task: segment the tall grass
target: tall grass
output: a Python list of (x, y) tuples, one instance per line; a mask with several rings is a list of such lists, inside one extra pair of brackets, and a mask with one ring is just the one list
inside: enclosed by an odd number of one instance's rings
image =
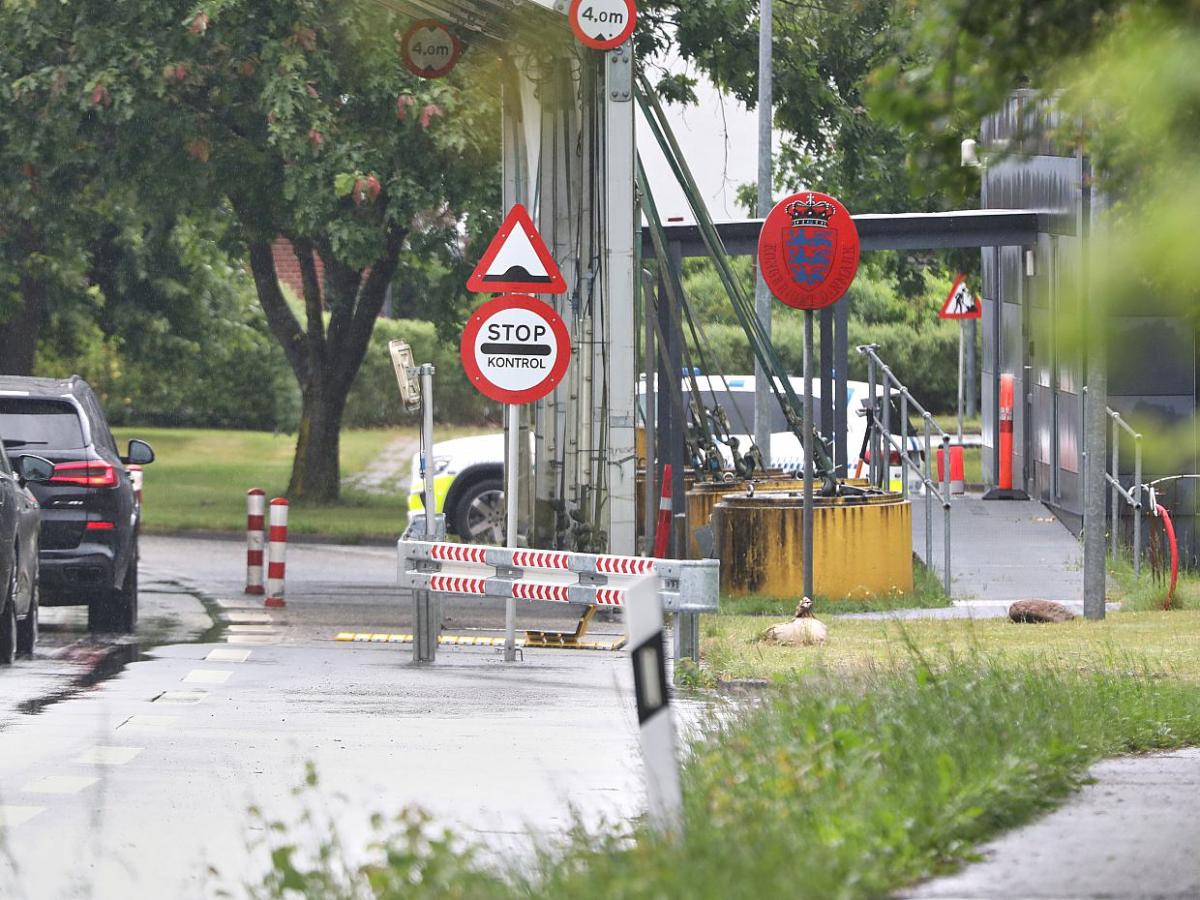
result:
[[(422, 883), (426, 872), (450, 895), (483, 897), (876, 897), (962, 862), (977, 842), (1051, 807), (1079, 785), (1089, 764), (1105, 756), (1200, 744), (1200, 704), (1193, 686), (1144, 676), (1135, 660), (1114, 658), (1103, 672), (1086, 673), (1050, 664), (1014, 668), (977, 656), (924, 660), (914, 644), (915, 665), (882, 669), (854, 678), (822, 674), (795, 681), (730, 721), (716, 722), (690, 752), (685, 771), (685, 830), (678, 838), (659, 836), (640, 824), (568, 837), (565, 847), (544, 847), (534, 866), (507, 873), (488, 871), (462, 854), (455, 841), (426, 839), (410, 822), (379, 845), (379, 866), (343, 870), (344, 884), (331, 893), (329, 880), (321, 880), (324, 896), (401, 896), (378, 886)], [(289, 882), (302, 891), (306, 876), (289, 855)]]

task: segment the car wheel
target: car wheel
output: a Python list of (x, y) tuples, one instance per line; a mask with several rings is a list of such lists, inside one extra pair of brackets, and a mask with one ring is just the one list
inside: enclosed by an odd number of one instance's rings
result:
[(455, 531), (461, 539), (468, 542), (501, 545), (505, 543), (506, 511), (503, 485), (500, 479), (484, 479), (470, 486), (459, 501), (455, 515)]
[(17, 627), (16, 649), (18, 654), (27, 657), (32, 657), (36, 648), (39, 634), (39, 586), (35, 580), (32, 590), (32, 596), (29, 611), (25, 619), (18, 622)]
[(0, 666), (10, 665), (14, 662), (16, 654), (17, 624), (15, 598), (16, 600), (16, 568), (14, 559), (13, 575), (10, 579), (6, 593), (2, 600), (3, 605), (0, 609)]

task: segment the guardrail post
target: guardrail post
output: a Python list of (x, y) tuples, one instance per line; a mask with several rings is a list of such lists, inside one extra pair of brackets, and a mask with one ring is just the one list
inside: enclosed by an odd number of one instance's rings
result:
[(944, 463), (943, 470), (944, 546), (944, 592), (949, 599), (951, 595), (951, 522), (950, 483), (951, 477), (950, 468), (950, 437), (943, 432), (942, 439), (942, 447)]
[[(679, 612), (674, 615), (673, 642), (674, 658), (678, 660), (684, 658), (689, 658), (699, 663), (699, 617), (698, 613)], [(678, 514), (674, 517), (675, 525), (673, 532), (675, 539), (674, 557), (681, 560), (688, 559), (689, 538), (687, 531), (687, 514)]]
[[(1110, 537), (1111, 555), (1114, 563), (1117, 559), (1119, 550), (1120, 492), (1115, 483), (1111, 490), (1111, 533)], [(1115, 482), (1119, 483), (1120, 477), (1119, 470), (1120, 452), (1120, 430), (1116, 419), (1117, 415), (1114, 411), (1112, 421), (1112, 474)]]

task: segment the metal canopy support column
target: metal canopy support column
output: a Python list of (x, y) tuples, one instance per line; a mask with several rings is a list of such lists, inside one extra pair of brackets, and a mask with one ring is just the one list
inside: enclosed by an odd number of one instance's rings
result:
[(634, 163), (635, 155), (632, 42), (607, 53), (604, 97), (605, 119), (604, 148), (604, 274), (608, 352), (608, 378), (607, 385), (608, 415), (607, 466), (609, 525), (608, 551), (614, 554), (632, 555), (636, 549), (636, 512), (635, 490), (636, 468), (635, 431), (636, 398), (635, 235)]
[[(846, 439), (849, 417), (856, 412), (847, 408), (848, 391), (849, 355), (848, 327), (850, 298), (845, 298), (834, 306), (834, 336), (833, 341), (835, 366), (834, 393), (835, 397), (833, 434), (835, 443), (834, 460), (840, 474), (844, 477), (849, 477), (846, 469), (849, 457)], [(857, 454), (858, 448), (849, 448), (849, 452)]]
[(841, 369), (842, 365), (835, 362), (834, 341), (833, 335), (834, 309), (827, 307), (819, 311), (819, 345), (820, 353), (819, 374), (821, 398), (818, 419), (822, 436), (829, 438), (833, 429), (834, 411), (834, 396), (833, 377), (835, 368)]

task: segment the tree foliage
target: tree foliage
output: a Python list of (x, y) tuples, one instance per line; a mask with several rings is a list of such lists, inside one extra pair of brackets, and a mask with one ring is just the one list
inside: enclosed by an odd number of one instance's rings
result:
[[(5, 5), (0, 34), (13, 40), (3, 51), (6, 80), (22, 117), (6, 125), (6, 151), (26, 159), (44, 181), (51, 172), (67, 172), (82, 195), (104, 199), (119, 185), (135, 185), (139, 204), (154, 210), (223, 209), (231, 217), (229, 237), (247, 256), (264, 315), (299, 384), (304, 404), (290, 494), (297, 500), (330, 500), (337, 496), (337, 437), (344, 406), (390, 283), (406, 254), (438, 253), (454, 259), (464, 217), (489, 197), (496, 178), (494, 103), (485, 89), (490, 61), (473, 53), (448, 82), (421, 81), (402, 67), (395, 37), (408, 20), (369, 0), (336, 4), (302, 0), (265, 4), (251, 0), (212, 0), (208, 3), (23, 0)], [(279, 289), (270, 242), (281, 234), (292, 241), (304, 275), (303, 310), (298, 316)], [(324, 265), (324, 285), (317, 276), (317, 254)], [(35, 219), (28, 201), (24, 219)]]

